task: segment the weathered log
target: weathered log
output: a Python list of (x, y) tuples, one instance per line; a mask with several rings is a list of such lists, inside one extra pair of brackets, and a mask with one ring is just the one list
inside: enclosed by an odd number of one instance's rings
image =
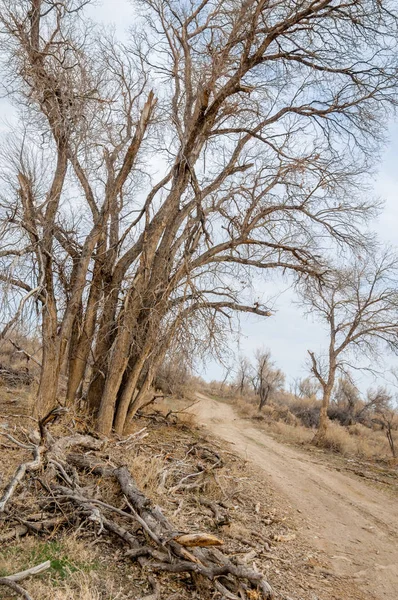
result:
[(214, 521), (217, 526), (226, 525), (230, 523), (230, 519), (227, 513), (221, 512), (219, 505), (215, 502), (203, 497), (199, 497), (198, 502), (202, 505), (208, 507), (212, 512), (214, 516)]
[(0, 586), (4, 586), (8, 587), (18, 594), (22, 596), (26, 600), (32, 600), (31, 596), (28, 593), (25, 589), (20, 586), (17, 582), (21, 581), (27, 578), (41, 573), (47, 570), (51, 567), (51, 561), (46, 561), (40, 564), (23, 571), (4, 577), (0, 578)]
[(181, 535), (175, 538), (174, 537), (174, 541), (186, 547), (200, 547), (221, 546), (224, 542), (215, 536), (211, 534), (205, 533), (196, 533), (194, 534), (187, 534)]

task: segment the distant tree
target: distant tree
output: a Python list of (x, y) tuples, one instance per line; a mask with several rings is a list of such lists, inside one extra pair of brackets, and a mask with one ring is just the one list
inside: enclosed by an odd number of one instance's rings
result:
[(344, 373), (338, 380), (333, 396), (333, 400), (339, 410), (343, 416), (344, 424), (349, 425), (353, 424), (356, 420), (356, 413), (359, 407), (361, 400), (360, 394), (358, 389), (353, 382), (351, 377)]
[(397, 257), (387, 251), (380, 256), (358, 258), (353, 265), (333, 270), (329, 275), (326, 283), (316, 280), (307, 280), (300, 285), (301, 296), (308, 313), (316, 316), (327, 324), (329, 335), (329, 347), (326, 356), (318, 355), (309, 350), (312, 372), (321, 385), (323, 398), (321, 407), (319, 427), (313, 442), (321, 442), (327, 432), (328, 420), (327, 412), (338, 372), (345, 373), (350, 366), (350, 358), (359, 359), (368, 359), (368, 369), (383, 356), (382, 350), (398, 351), (398, 286)]
[(396, 458), (396, 449), (393, 434), (393, 430), (398, 430), (398, 416), (397, 411), (393, 404), (393, 396), (386, 387), (380, 386), (376, 389), (369, 389), (367, 394), (368, 400), (366, 404), (366, 410), (370, 415), (372, 423), (379, 425), (385, 432), (393, 457)]
[(320, 386), (318, 381), (312, 377), (308, 377), (301, 379), (297, 379), (294, 383), (294, 393), (297, 397), (301, 398), (316, 399), (318, 393), (320, 389)]
[(236, 388), (240, 396), (242, 396), (246, 390), (251, 380), (252, 372), (252, 367), (248, 358), (244, 356), (240, 356), (238, 362), (238, 369), (236, 379)]
[(271, 352), (268, 350), (257, 350), (255, 357), (256, 361), (255, 366), (254, 387), (256, 392), (259, 397), (259, 405), (258, 407), (260, 411), (270, 400), (276, 391), (281, 389), (284, 385), (285, 377), (283, 373), (280, 369), (276, 368), (274, 363), (271, 359)]

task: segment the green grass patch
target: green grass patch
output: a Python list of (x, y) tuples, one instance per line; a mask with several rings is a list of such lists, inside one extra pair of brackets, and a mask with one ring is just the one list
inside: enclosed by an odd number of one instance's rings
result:
[(56, 540), (46, 541), (39, 540), (31, 547), (24, 547), (23, 543), (0, 550), (0, 576), (5, 576), (10, 574), (4, 566), (12, 563), (14, 571), (24, 570), (46, 561), (50, 561), (51, 565), (51, 569), (42, 575), (44, 577), (50, 577), (53, 582), (62, 581), (77, 571), (88, 572), (99, 569), (99, 563), (94, 560), (88, 562), (79, 560), (78, 557), (71, 556), (65, 544), (61, 541)]

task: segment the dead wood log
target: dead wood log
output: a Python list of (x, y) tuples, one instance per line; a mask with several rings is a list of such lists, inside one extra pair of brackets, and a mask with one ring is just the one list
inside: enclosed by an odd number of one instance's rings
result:
[(15, 526), (4, 534), (0, 535), (0, 543), (2, 544), (14, 538), (15, 537), (21, 537), (23, 536), (29, 531), (27, 526), (21, 525), (17, 525), (19, 526)]
[(4, 586), (8, 587), (18, 594), (22, 596), (26, 600), (32, 600), (31, 596), (28, 593), (25, 589), (20, 586), (17, 582), (21, 581), (27, 578), (41, 573), (47, 570), (51, 567), (51, 561), (46, 561), (40, 564), (23, 571), (4, 577), (0, 578), (0, 586)]
[(18, 518), (18, 520), (21, 524), (26, 530), (24, 533), (31, 531), (36, 534), (47, 532), (51, 529), (59, 525), (66, 523), (68, 520), (66, 516), (62, 515), (50, 519), (46, 519), (42, 521), (37, 522)]
[(65, 437), (59, 439), (52, 445), (51, 450), (52, 455), (60, 455), (64, 456), (65, 451), (75, 446), (79, 446), (87, 450), (102, 450), (106, 442), (103, 440), (97, 439), (89, 435), (76, 434), (71, 436)]
[(228, 514), (221, 511), (219, 505), (215, 502), (203, 497), (199, 497), (198, 500), (199, 504), (208, 508), (211, 510), (214, 516), (214, 521), (217, 526), (226, 525), (230, 523), (230, 519)]
[(201, 547), (220, 546), (224, 544), (224, 542), (215, 536), (211, 534), (205, 533), (198, 533), (194, 534), (185, 534), (174, 538), (174, 541), (186, 547)]

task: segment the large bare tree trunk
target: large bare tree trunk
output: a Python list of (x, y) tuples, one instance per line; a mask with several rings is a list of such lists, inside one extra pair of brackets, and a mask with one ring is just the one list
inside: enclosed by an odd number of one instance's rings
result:
[(98, 305), (101, 295), (101, 291), (100, 267), (96, 264), (92, 283), (91, 283), (86, 312), (83, 321), (82, 330), (76, 342), (70, 350), (69, 371), (68, 378), (67, 395), (66, 399), (69, 404), (74, 402), (78, 389), (82, 385), (88, 362), (89, 356), (93, 343), (98, 310)]
[(137, 358), (133, 367), (129, 373), (123, 386), (122, 389), (119, 402), (117, 408), (114, 426), (117, 433), (122, 434), (125, 426), (127, 414), (135, 392), (143, 366), (149, 355), (151, 343), (148, 343)]
[(97, 427), (100, 433), (105, 435), (109, 435), (112, 429), (115, 413), (116, 404), (119, 390), (122, 383), (123, 377), (129, 362), (130, 354), (130, 348), (132, 340), (132, 333), (136, 325), (137, 311), (134, 300), (135, 293), (127, 297), (125, 303), (122, 313), (119, 317), (117, 329), (117, 334), (111, 350), (108, 366), (108, 370), (97, 418)]
[(52, 300), (48, 299), (43, 309), (42, 326), (43, 337), (42, 366), (35, 410), (35, 414), (39, 417), (43, 416), (53, 408), (56, 402), (58, 389), (58, 383), (61, 363), (60, 358), (60, 346), (57, 329), (57, 316), (55, 304)]
[(92, 374), (87, 393), (87, 402), (90, 412), (95, 414), (99, 409), (104, 390), (106, 376), (108, 369), (108, 362), (109, 356), (116, 333), (116, 314), (117, 310), (119, 289), (115, 286), (110, 287), (106, 285), (104, 288), (104, 304), (97, 333), (95, 346), (93, 352), (95, 358), (92, 370)]

